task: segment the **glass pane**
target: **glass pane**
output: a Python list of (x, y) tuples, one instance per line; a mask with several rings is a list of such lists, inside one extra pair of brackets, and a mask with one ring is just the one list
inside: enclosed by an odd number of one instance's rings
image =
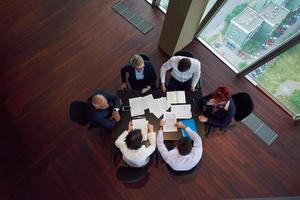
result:
[(262, 56), (284, 43), (287, 39), (299, 32), (300, 28), (300, 1), (284, 0), (238, 0), (232, 1), (230, 0), (225, 2), (220, 9), (200, 33), (198, 39), (206, 45), (236, 72), (237, 72), (245, 68)]
[(169, 0), (160, 0), (159, 5), (158, 5), (161, 10), (166, 13), (169, 2)]
[(269, 93), (285, 107), (294, 115), (300, 114), (300, 61), (299, 56), (300, 48), (300, 44), (298, 44), (274, 59), (255, 70), (248, 75), (261, 87)]
[(213, 6), (217, 1), (218, 0), (209, 0), (205, 9), (202, 17), (200, 21), (200, 23), (211, 9)]
[(151, 4), (152, 4), (153, 0), (145, 0), (148, 2)]

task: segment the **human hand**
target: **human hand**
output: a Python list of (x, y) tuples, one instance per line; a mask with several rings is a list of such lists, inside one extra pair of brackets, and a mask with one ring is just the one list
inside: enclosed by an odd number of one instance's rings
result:
[(191, 87), (191, 91), (194, 92), (195, 91), (195, 87)]
[(113, 111), (112, 114), (112, 118), (115, 119), (116, 122), (119, 122), (121, 118), (119, 112), (115, 111)]
[(153, 125), (149, 123), (147, 124), (148, 132), (154, 132), (153, 129)]
[(202, 122), (207, 122), (208, 118), (202, 115), (199, 115), (198, 118), (199, 121)]
[(181, 128), (185, 129), (186, 127), (182, 122), (178, 122), (174, 124), (177, 128)]
[(132, 121), (129, 121), (128, 126), (128, 132), (132, 131), (133, 129)]
[(164, 83), (162, 83), (161, 86), (161, 90), (164, 92), (166, 92), (166, 87)]
[(127, 84), (126, 83), (122, 83), (121, 86), (121, 87), (123, 90), (127, 90), (128, 88), (127, 89)]
[(215, 103), (217, 103), (215, 99), (210, 99), (206, 104), (206, 105), (210, 105), (213, 106), (217, 104)]
[(148, 92), (148, 91), (152, 88), (148, 86), (145, 88), (143, 88), (141, 92), (144, 93)]

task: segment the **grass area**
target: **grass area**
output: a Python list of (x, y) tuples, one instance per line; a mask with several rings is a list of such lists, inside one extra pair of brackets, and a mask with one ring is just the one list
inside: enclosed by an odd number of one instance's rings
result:
[[(300, 82), (300, 61), (299, 59), (300, 45), (297, 45), (287, 51), (276, 58), (275, 60), (263, 74), (256, 79), (256, 81), (272, 94), (276, 93), (277, 89), (281, 86), (281, 84), (287, 80), (290, 80)], [(296, 102), (298, 101), (293, 96), (287, 97), (281, 96), (276, 98), (281, 102), (293, 112), (300, 113), (300, 109)]]
[(277, 99), (286, 107), (294, 113), (295, 113), (299, 114), (300, 112), (300, 91), (298, 90), (297, 92), (293, 92), (295, 93), (291, 96), (290, 97), (286, 96), (278, 96)]

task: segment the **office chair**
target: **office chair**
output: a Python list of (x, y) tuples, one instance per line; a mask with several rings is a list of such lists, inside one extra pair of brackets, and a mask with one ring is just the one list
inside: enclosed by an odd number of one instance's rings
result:
[(147, 167), (136, 168), (132, 167), (130, 167), (122, 166), (118, 168), (116, 176), (117, 176), (118, 180), (125, 182), (136, 183), (140, 181), (148, 174)]
[[(193, 58), (195, 58), (193, 54), (191, 52), (185, 51), (178, 51), (173, 55), (176, 56), (183, 56)], [(202, 75), (201, 75), (199, 80), (196, 86), (196, 89), (201, 90), (203, 86), (202, 83)]]
[[(71, 120), (72, 121), (79, 124), (83, 126), (85, 126), (89, 123), (88, 114), (88, 110), (86, 102), (82, 101), (75, 101), (71, 102), (69, 110), (69, 116)], [(104, 128), (99, 127), (100, 129), (101, 137), (104, 142), (105, 135), (107, 135), (108, 130), (107, 130)], [(89, 125), (88, 127), (88, 131), (89, 130), (93, 128), (95, 128), (98, 126)]]
[(168, 170), (172, 175), (181, 176), (191, 175), (195, 174), (197, 167), (197, 165), (191, 169), (187, 171), (176, 171), (171, 168), (167, 163), (166, 166)]
[[(234, 116), (234, 120), (237, 122), (239, 122), (246, 118), (246, 117), (252, 113), (254, 109), (254, 105), (251, 97), (248, 93), (242, 92), (231, 95), (236, 107), (236, 112)], [(211, 131), (211, 129), (214, 127), (210, 126), (209, 125), (206, 135), (207, 137)], [(232, 123), (230, 123), (226, 128), (235, 125)], [(225, 128), (219, 128), (219, 130), (223, 130)]]
[(70, 103), (69, 116), (72, 121), (81, 125), (84, 126), (88, 124), (88, 113), (87, 106), (86, 102), (80, 101), (74, 101)]

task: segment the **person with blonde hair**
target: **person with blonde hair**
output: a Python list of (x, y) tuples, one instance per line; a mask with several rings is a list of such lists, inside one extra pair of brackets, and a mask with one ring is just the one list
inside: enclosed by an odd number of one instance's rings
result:
[(89, 120), (91, 127), (102, 127), (108, 129), (112, 129), (117, 125), (115, 124), (121, 120), (120, 115), (118, 111), (119, 111), (120, 107), (120, 99), (118, 96), (110, 94), (101, 90), (99, 90), (89, 97), (87, 101), (87, 104)]
[[(121, 88), (124, 89), (129, 89), (129, 87), (132, 89), (137, 90), (141, 90), (142, 94), (150, 90), (151, 89), (156, 89), (156, 81), (157, 77), (154, 69), (153, 66), (150, 61), (144, 60), (142, 56), (136, 54), (131, 57), (129, 64), (125, 65), (121, 70), (121, 77), (122, 81)], [(126, 74), (128, 75), (128, 79), (129, 85), (127, 85), (126, 80)]]

